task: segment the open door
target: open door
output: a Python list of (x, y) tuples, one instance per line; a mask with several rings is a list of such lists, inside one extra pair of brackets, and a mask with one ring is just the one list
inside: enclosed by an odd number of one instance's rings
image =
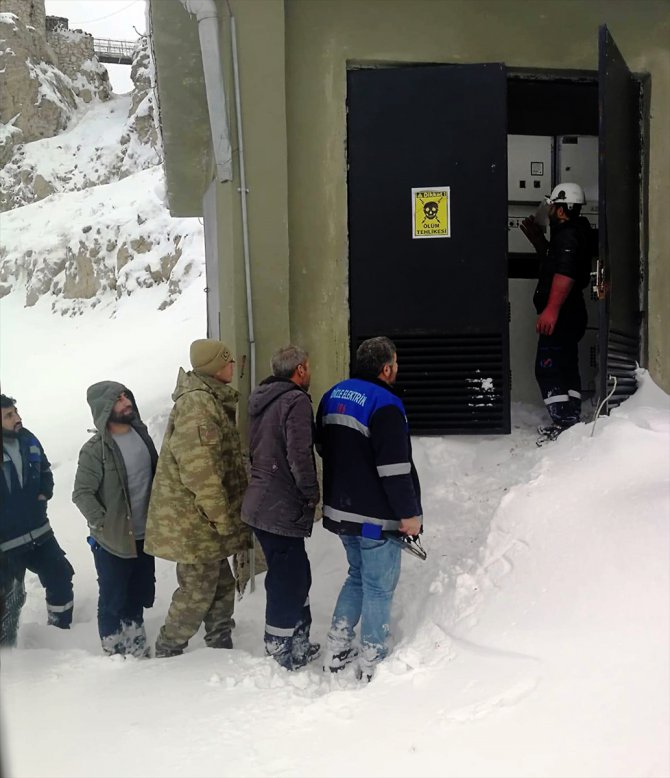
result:
[(636, 391), (635, 367), (639, 360), (641, 315), (640, 292), (640, 189), (641, 161), (640, 84), (632, 75), (607, 28), (604, 24), (599, 30), (599, 253), (597, 279), (599, 298), (599, 368), (598, 387), (601, 400), (613, 392), (603, 409), (605, 413)]
[(398, 383), (413, 434), (509, 433), (510, 429), (507, 271), (506, 71), (501, 64), (441, 65), (356, 69), (348, 72), (348, 169), (350, 343), (352, 359), (362, 339), (384, 334), (397, 344), (399, 364)]

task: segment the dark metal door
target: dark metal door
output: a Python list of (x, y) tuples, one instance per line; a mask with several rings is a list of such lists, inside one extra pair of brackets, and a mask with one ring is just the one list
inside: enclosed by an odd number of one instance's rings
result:
[(640, 144), (640, 85), (630, 72), (607, 28), (604, 24), (599, 30), (599, 283), (601, 299), (599, 305), (599, 398), (605, 398), (614, 388), (614, 392), (604, 409), (605, 413), (631, 395), (636, 389), (635, 369), (640, 349), (640, 179), (641, 167)]
[(421, 66), (353, 70), (348, 73), (348, 168), (350, 335), (352, 359), (361, 340), (382, 333), (396, 341), (400, 366), (398, 382), (414, 434), (476, 433), (505, 433), (510, 431), (507, 278), (506, 74), (502, 64)]

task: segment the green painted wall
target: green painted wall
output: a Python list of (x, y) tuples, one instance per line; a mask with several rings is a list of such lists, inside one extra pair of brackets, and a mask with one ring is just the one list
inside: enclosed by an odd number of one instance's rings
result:
[[(237, 1), (230, 2), (236, 20), (239, 60), (241, 103), (245, 159), (252, 293), (256, 342), (256, 382), (270, 375), (270, 358), (276, 348), (289, 342), (289, 296), (286, 105), (284, 82), (284, 16), (282, 3)], [(248, 336), (241, 205), (240, 196), (239, 144), (234, 96), (231, 51), (231, 24), (221, 5), (221, 24), (234, 165), (234, 181), (217, 185), (218, 196), (219, 246), (221, 264), (220, 295), (222, 304), (221, 325), (222, 337), (225, 342), (227, 331), (234, 332), (238, 354), (245, 359), (244, 375), (238, 377), (238, 387), (241, 391), (240, 420), (242, 431), (246, 431), (246, 402), (250, 387), (251, 356)]]
[[(658, 383), (670, 392), (670, 232), (668, 219), (670, 158), (670, 3), (641, 0), (572, 0), (564, 2), (537, 0), (300, 0), (285, 0), (286, 50), (286, 87), (288, 134), (288, 202), (290, 249), (290, 318), (292, 338), (312, 352), (315, 397), (346, 374), (348, 353), (346, 147), (345, 107), (347, 63), (440, 62), (504, 62), (509, 68), (597, 69), (597, 26), (606, 22), (632, 70), (652, 74), (650, 140), (649, 225), (649, 369)], [(255, 1), (254, 8), (267, 3)]]

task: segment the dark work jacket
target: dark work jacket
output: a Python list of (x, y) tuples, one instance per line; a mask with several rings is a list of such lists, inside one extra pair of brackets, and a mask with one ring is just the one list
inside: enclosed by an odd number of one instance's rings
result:
[[(18, 491), (8, 489), (4, 474), (0, 474), (0, 544), (49, 526), (47, 515), (47, 501), (52, 497), (54, 482), (50, 463), (39, 441), (29, 430), (22, 428), (18, 434), (20, 451), (23, 462), (23, 487)], [(42, 543), (51, 535), (50, 531), (39, 535), (34, 542)], [(38, 500), (38, 495), (43, 495), (46, 500)], [(18, 547), (14, 550), (20, 551), (22, 547)], [(26, 543), (33, 542), (28, 538)]]
[(248, 404), (251, 470), (251, 478), (242, 504), (242, 519), (248, 525), (274, 534), (292, 537), (305, 537), (311, 535), (316, 507), (320, 496), (313, 450), (313, 415), (310, 396), (292, 381), (272, 377), (265, 380), (251, 393)]
[(537, 313), (541, 313), (547, 306), (554, 275), (557, 273), (574, 279), (574, 284), (562, 306), (559, 318), (581, 316), (585, 308), (582, 291), (589, 284), (592, 258), (594, 254), (594, 234), (586, 217), (579, 217), (573, 221), (563, 222), (552, 229), (551, 239), (545, 256), (540, 259), (539, 277), (533, 300)]
[(381, 532), (397, 532), (402, 519), (422, 515), (418, 474), (412, 460), (410, 435), (404, 407), (390, 386), (376, 379), (353, 378), (339, 383), (326, 392), (319, 405), (316, 422), (316, 436), (317, 452), (323, 457), (323, 527), (337, 534), (380, 536)]

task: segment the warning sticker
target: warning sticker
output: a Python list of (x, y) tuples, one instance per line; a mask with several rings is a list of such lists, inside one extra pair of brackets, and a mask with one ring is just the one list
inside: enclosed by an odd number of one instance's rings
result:
[(412, 238), (441, 238), (450, 237), (450, 187), (425, 187), (423, 188), (412, 188)]

